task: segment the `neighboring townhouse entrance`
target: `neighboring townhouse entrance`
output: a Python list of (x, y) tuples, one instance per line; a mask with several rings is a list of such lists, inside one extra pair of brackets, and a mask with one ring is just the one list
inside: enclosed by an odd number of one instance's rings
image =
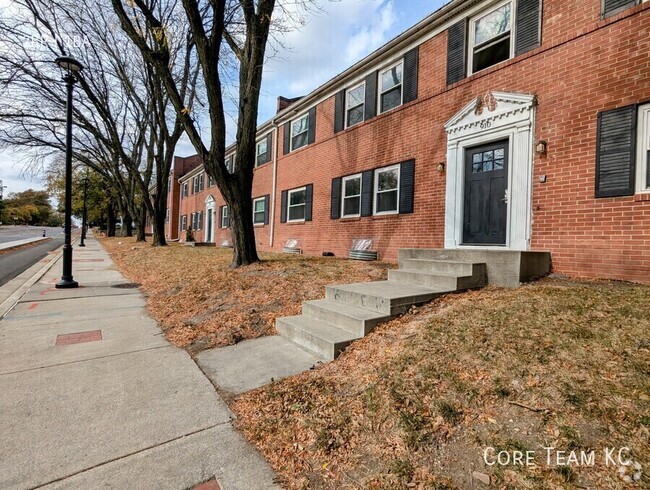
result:
[(206, 198), (206, 202), (205, 221), (206, 221), (205, 228), (205, 241), (212, 243), (214, 242), (214, 215), (215, 203), (214, 199), (211, 195)]
[(460, 110), (445, 126), (447, 134), (447, 145), (445, 215), (445, 249), (468, 248), (502, 247), (511, 250), (529, 250), (531, 241), (532, 205), (532, 188), (535, 108), (537, 103), (534, 95), (496, 92), (489, 92), (477, 97)]
[(463, 244), (480, 244), (505, 245), (506, 241), (507, 211), (508, 151), (509, 143), (507, 139), (494, 143), (466, 149), (465, 154), (464, 214), (463, 239)]

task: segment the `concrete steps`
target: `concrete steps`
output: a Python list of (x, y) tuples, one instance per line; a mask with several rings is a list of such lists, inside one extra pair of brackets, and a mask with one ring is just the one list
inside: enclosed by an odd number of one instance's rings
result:
[(325, 299), (303, 302), (302, 315), (278, 318), (276, 322), (276, 328), (281, 336), (329, 360), (334, 359), (352, 342), (366, 335), (377, 325), (407, 311), (411, 306), (428, 302), (440, 295), (487, 285), (486, 265), (482, 263), (465, 262), (456, 258), (448, 259), (410, 253), (400, 261), (400, 269), (389, 271), (389, 280), (383, 281), (329, 286), (325, 287)]

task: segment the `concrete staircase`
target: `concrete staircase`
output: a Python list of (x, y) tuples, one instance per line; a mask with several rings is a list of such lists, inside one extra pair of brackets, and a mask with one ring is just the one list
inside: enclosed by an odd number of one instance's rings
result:
[(426, 253), (420, 254), (415, 253), (406, 260), (400, 260), (399, 270), (390, 270), (387, 281), (326, 286), (325, 299), (303, 302), (302, 315), (278, 318), (275, 326), (281, 336), (329, 360), (335, 359), (350, 343), (366, 335), (378, 324), (405, 312), (413, 305), (425, 303), (443, 294), (474, 288), (479, 288), (487, 284), (486, 264), (467, 262), (460, 260), (438, 260), (429, 258)]

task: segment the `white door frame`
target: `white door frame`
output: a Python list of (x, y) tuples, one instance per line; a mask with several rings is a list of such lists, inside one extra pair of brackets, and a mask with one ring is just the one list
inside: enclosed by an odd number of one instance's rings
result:
[(497, 92), (488, 92), (470, 102), (445, 125), (448, 140), (447, 145), (446, 195), (445, 204), (445, 249), (474, 248), (485, 249), (504, 248), (504, 245), (463, 245), (464, 184), (465, 180), (465, 150), (470, 147), (505, 139), (509, 141), (508, 181), (506, 194), (508, 201), (506, 239), (505, 248), (513, 250), (530, 250), (532, 215), (532, 188), (535, 108), (537, 104), (536, 97), (531, 95)]
[(210, 236), (205, 238), (206, 242), (214, 243), (215, 229), (214, 211), (215, 207), (215, 201), (213, 196), (209, 195), (205, 200), (206, 208), (205, 207), (206, 226), (209, 218), (210, 222)]

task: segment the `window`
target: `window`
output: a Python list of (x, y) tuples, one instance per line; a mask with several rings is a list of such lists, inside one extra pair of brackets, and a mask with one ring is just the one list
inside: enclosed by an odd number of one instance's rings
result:
[(194, 194), (198, 193), (198, 186), (199, 182), (198, 181), (198, 177), (194, 177), (193, 180), (193, 187), (192, 194)]
[(188, 183), (186, 182), (185, 181), (182, 185), (182, 197), (184, 198), (188, 196)]
[(172, 177), (170, 176), (168, 180), (168, 194), (172, 192)]
[(375, 187), (374, 214), (378, 215), (385, 214), (392, 214), (398, 212), (399, 196), (399, 185), (400, 167), (398, 165), (377, 170), (375, 170)]
[(253, 220), (254, 224), (265, 224), (266, 213), (265, 206), (265, 201), (266, 201), (264, 197), (258, 198), (253, 201)]
[(365, 94), (365, 82), (347, 90), (346, 95), (346, 127), (349, 127), (361, 122), (364, 120)]
[(296, 120), (292, 121), (291, 126), (291, 149), (292, 151), (308, 144), (309, 116), (309, 114), (305, 114), (305, 115)]
[(200, 212), (192, 213), (192, 226), (193, 230), (200, 230), (202, 229), (203, 219), (203, 213), (201, 210)]
[(204, 190), (204, 173), (202, 173), (198, 176), (199, 184), (199, 192)]
[(165, 218), (166, 223), (169, 223), (170, 219), (170, 210), (168, 207), (166, 210), (166, 220)]
[(637, 158), (637, 165), (636, 188), (637, 192), (650, 192), (650, 104), (638, 107), (638, 124), (637, 149), (638, 153)]
[(268, 137), (263, 137), (265, 138), (257, 143), (256, 148), (256, 167), (261, 165), (270, 161), (270, 151)]
[(476, 72), (506, 60), (512, 56), (512, 47), (511, 22), (512, 4), (508, 2), (470, 21), (470, 53), (471, 61), (470, 65), (472, 73)]
[(402, 86), (403, 64), (401, 60), (400, 62), (385, 70), (380, 72), (379, 78), (380, 88), (380, 113), (382, 113), (399, 106), (402, 104)]
[(301, 188), (288, 191), (288, 211), (287, 213), (289, 222), (296, 221), (305, 221), (306, 193), (306, 186)]
[(183, 215), (182, 217), (181, 215), (180, 230), (182, 231), (186, 231), (187, 229), (187, 215)]
[(361, 214), (361, 194), (362, 178), (360, 174), (350, 176), (342, 178), (342, 217), (359, 217)]
[(649, 1), (647, 0), (602, 0), (602, 14), (604, 18), (614, 15), (626, 9), (639, 4), (643, 1)]
[(228, 206), (222, 206), (221, 211), (221, 228), (228, 228), (229, 226), (229, 213)]
[(226, 158), (225, 164), (226, 168), (229, 173), (234, 173), (235, 167), (235, 156), (236, 155), (232, 154), (227, 157)]
[(208, 187), (212, 187), (215, 185), (215, 181), (212, 176), (208, 176)]

